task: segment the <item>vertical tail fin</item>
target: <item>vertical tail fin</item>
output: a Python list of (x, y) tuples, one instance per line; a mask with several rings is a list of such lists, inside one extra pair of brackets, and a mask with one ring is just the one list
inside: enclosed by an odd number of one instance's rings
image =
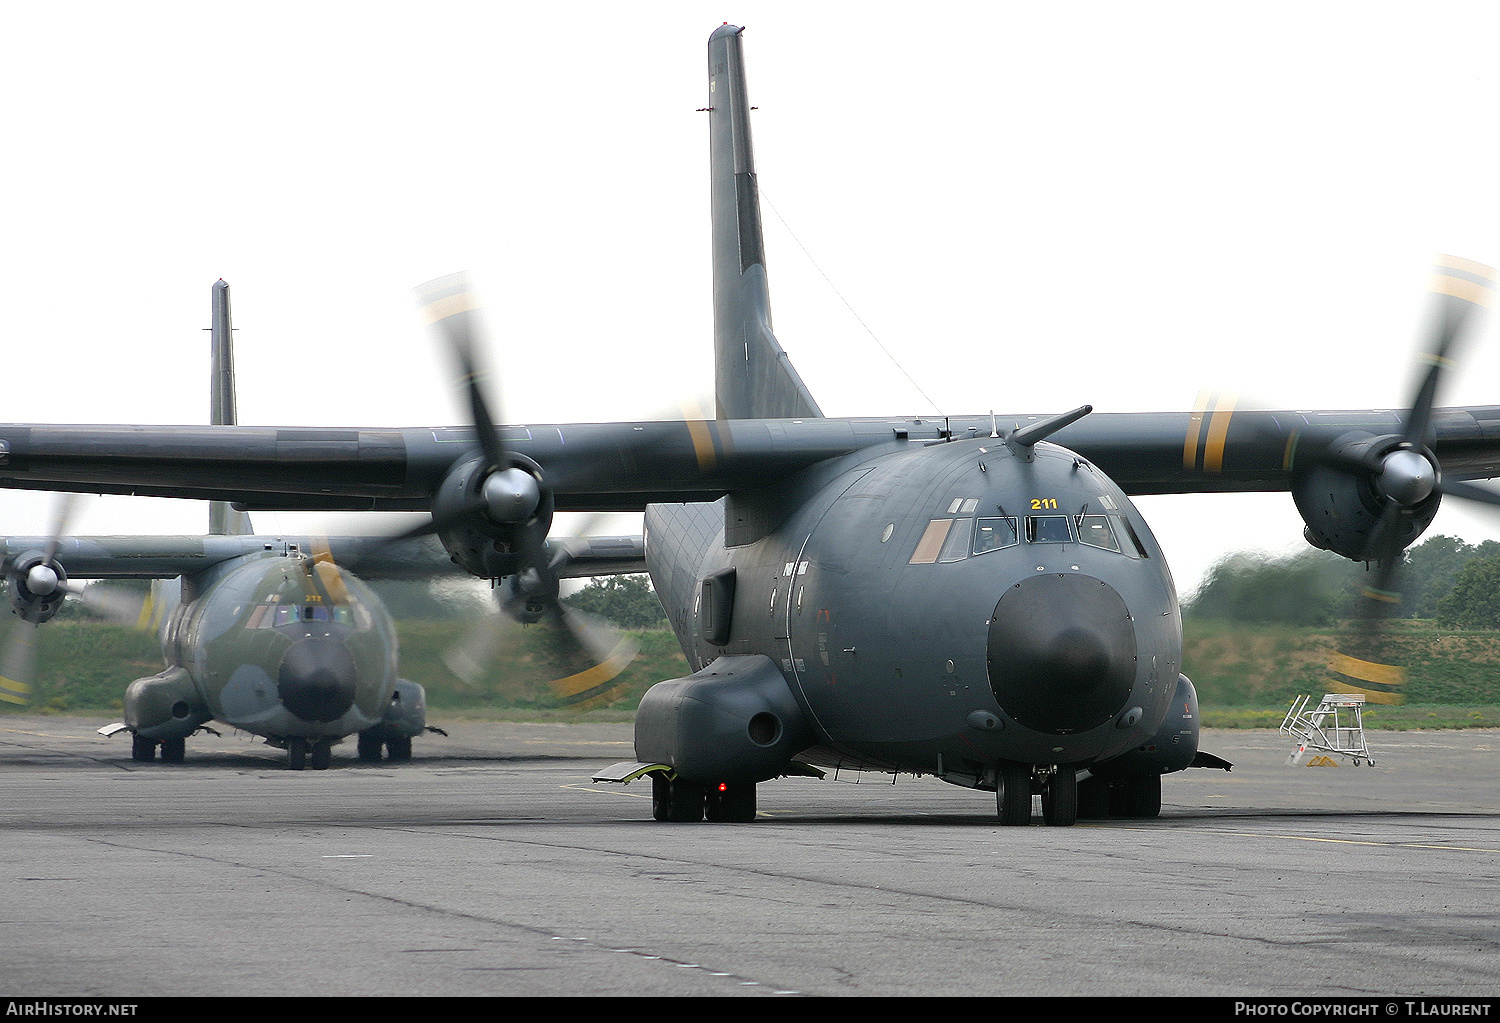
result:
[[(236, 425), (238, 421), (233, 361), (233, 345), (228, 284), (221, 279), (213, 285), (211, 292), (211, 368), (210, 425)], [(216, 535), (250, 535), (253, 531), (248, 516), (234, 509), (226, 502), (214, 501), (209, 503), (210, 518), (209, 533)]]
[(708, 47), (710, 87), (710, 147), (715, 320), (716, 412), (719, 419), (820, 418), (822, 413), (772, 332), (759, 200), (753, 159), (740, 27), (726, 24), (711, 34)]

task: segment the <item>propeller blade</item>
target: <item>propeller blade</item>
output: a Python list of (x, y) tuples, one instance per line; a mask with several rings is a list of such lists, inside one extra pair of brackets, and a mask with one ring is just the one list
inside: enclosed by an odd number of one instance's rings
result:
[(80, 585), (69, 583), (68, 595), (76, 600), (91, 613), (113, 624), (129, 626), (141, 631), (148, 631), (159, 619), (159, 609), (151, 591), (131, 590), (116, 588), (104, 581)]
[(1439, 257), (1431, 289), (1436, 297), (1437, 307), (1434, 324), (1426, 351), (1422, 353), (1421, 360), (1427, 364), (1405, 419), (1404, 440), (1414, 444), (1424, 443), (1443, 373), (1452, 366), (1457, 348), (1467, 333), (1477, 307), (1489, 305), (1493, 298), (1495, 271), (1490, 267), (1460, 257), (1444, 255)]
[(68, 528), (78, 507), (78, 499), (81, 495), (70, 493), (59, 493), (55, 500), (52, 530), (49, 534), (49, 543), (45, 553), (47, 561), (52, 561), (63, 538), (68, 535)]
[(497, 606), (467, 629), (459, 639), (442, 654), (441, 660), (453, 674), (471, 688), (477, 688), (496, 658), (504, 631), (515, 626), (515, 621)]
[(1456, 480), (1443, 480), (1439, 488), (1444, 495), (1493, 506), (1500, 506), (1500, 494), (1494, 491), (1471, 482)]
[(1341, 650), (1331, 655), (1331, 691), (1360, 694), (1370, 703), (1393, 705), (1404, 702), (1404, 687), (1408, 672), (1399, 662), (1388, 621), (1398, 615), (1403, 597), (1399, 582), (1400, 569), (1405, 560), (1403, 554), (1377, 561), (1370, 578), (1356, 599), (1354, 616), (1340, 643)]
[(417, 293), (422, 302), (424, 319), (441, 333), (459, 369), (460, 383), (464, 388), (470, 409), (470, 417), (486, 460), (492, 466), (507, 467), (506, 452), (490, 402), (485, 396), (483, 382), (485, 375), (479, 366), (478, 343), (483, 335), (479, 320), (480, 303), (467, 273), (460, 272), (436, 279), (418, 287)]
[(612, 703), (623, 694), (626, 684), (619, 678), (639, 654), (639, 644), (634, 638), (622, 632), (602, 618), (560, 605), (563, 624), (581, 647), (587, 651), (597, 663), (586, 671), (552, 681), (552, 687), (569, 708), (579, 712)]
[[(620, 678), (639, 653), (639, 644), (634, 637), (622, 632), (605, 620), (559, 603), (543, 619), (549, 625), (561, 627), (569, 646), (584, 654), (591, 666), (581, 672), (549, 680), (548, 685), (569, 711), (579, 713), (615, 702), (623, 694), (627, 683)], [(479, 689), (506, 644), (507, 635), (524, 626), (498, 608), (476, 622), (444, 653), (442, 660), (446, 667), (471, 688)]]
[(28, 705), (33, 687), (36, 661), (36, 623), (18, 618), (14, 624), (6, 646), (4, 658), (0, 665), (0, 701), (21, 705)]

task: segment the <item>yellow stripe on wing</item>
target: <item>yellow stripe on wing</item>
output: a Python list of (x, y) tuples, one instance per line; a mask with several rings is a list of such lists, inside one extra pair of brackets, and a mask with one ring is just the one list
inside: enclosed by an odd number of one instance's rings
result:
[(1205, 449), (1203, 469), (1208, 472), (1221, 472), (1224, 452), (1229, 426), (1236, 404), (1236, 399), (1232, 396), (1225, 396), (1218, 404), (1211, 419)]

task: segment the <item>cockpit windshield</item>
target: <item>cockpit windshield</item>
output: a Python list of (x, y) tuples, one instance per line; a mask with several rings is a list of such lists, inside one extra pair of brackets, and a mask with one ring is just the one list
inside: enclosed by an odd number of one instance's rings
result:
[(1110, 524), (1108, 516), (1100, 514), (1088, 514), (1079, 516), (1078, 524), (1079, 540), (1086, 545), (1110, 551), (1120, 552), (1121, 548)]
[(362, 607), (352, 604), (301, 604), (265, 603), (254, 608), (246, 622), (246, 629), (272, 629), (304, 622), (328, 622), (362, 628), (368, 628), (369, 617)]
[(1066, 543), (1074, 540), (1070, 516), (1065, 515), (1045, 515), (1026, 517), (1027, 542), (1032, 543)]
[(973, 553), (977, 555), (1013, 546), (1019, 543), (1017, 519), (1013, 517), (982, 517), (977, 520), (976, 530), (974, 534)]

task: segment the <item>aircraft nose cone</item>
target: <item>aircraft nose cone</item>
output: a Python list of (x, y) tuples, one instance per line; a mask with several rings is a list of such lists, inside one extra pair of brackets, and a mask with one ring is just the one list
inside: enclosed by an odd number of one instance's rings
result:
[(288, 649), (281, 662), (278, 677), (278, 695), (283, 705), (296, 716), (307, 721), (327, 722), (339, 719), (353, 704), (356, 691), (357, 669), (350, 653), (343, 643), (327, 637), (310, 637), (299, 640)]
[(1099, 579), (1073, 574), (1047, 574), (1030, 578), (1008, 589), (997, 604), (988, 632), (987, 659), (990, 686), (1003, 711), (1020, 724), (1041, 732), (1063, 734), (1089, 729), (1109, 721), (1125, 707), (1136, 677), (1136, 636), (1126, 606), (1117, 592)]

